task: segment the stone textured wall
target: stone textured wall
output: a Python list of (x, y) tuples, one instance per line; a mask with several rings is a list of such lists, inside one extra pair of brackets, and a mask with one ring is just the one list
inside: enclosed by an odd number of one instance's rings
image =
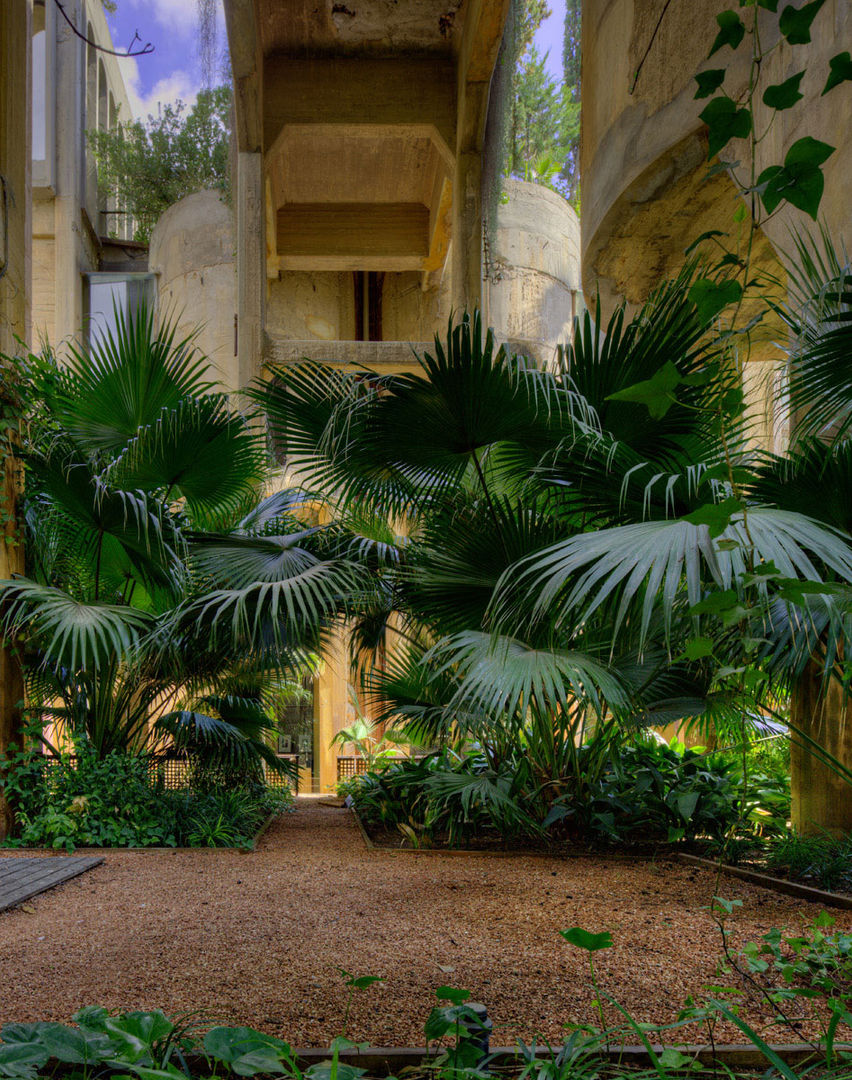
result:
[(557, 343), (564, 343), (571, 332), (573, 316), (578, 313), (580, 304), (580, 222), (574, 210), (560, 195), (542, 186), (516, 180), (505, 182), (507, 201), (498, 208), (496, 231), (491, 240), (491, 272), (486, 284), (488, 320), (500, 338), (509, 342), (517, 351), (544, 360), (552, 359)]
[[(583, 124), (581, 159), (583, 178), (583, 283), (588, 297), (599, 285), (603, 297), (612, 304), (623, 295), (636, 301), (683, 259), (683, 248), (708, 227), (733, 228), (731, 217), (739, 195), (725, 175), (706, 182), (706, 134), (698, 116), (707, 102), (695, 100), (694, 74), (703, 67), (728, 67), (725, 89), (735, 97), (747, 86), (746, 48), (723, 50), (704, 63), (717, 30), (716, 14), (732, 6), (727, 0), (696, 0), (668, 5), (654, 37), (662, 6), (659, 0), (585, 0), (583, 8)], [(846, 83), (821, 98), (830, 57), (848, 47), (852, 37), (852, 0), (827, 0), (812, 26), (812, 45), (792, 47), (783, 42), (764, 66), (765, 84), (779, 82), (806, 67), (801, 89), (806, 98), (793, 109), (780, 113), (769, 137), (760, 145), (757, 169), (781, 161), (790, 144), (807, 133), (839, 148), (825, 166), (826, 190), (821, 211), (836, 241), (852, 242), (852, 202), (847, 191), (852, 159), (849, 118), (852, 113), (852, 84)], [(803, 215), (787, 208), (766, 225), (767, 258), (773, 248), (789, 247), (789, 226), (803, 223)], [(777, 17), (764, 12), (764, 46), (777, 42)], [(731, 157), (745, 161), (747, 146), (733, 144)], [(755, 112), (758, 131), (767, 125), (762, 104)]]
[(236, 307), (233, 214), (223, 202), (218, 191), (202, 191), (185, 198), (165, 212), (152, 232), (149, 248), (149, 270), (157, 275), (158, 305), (161, 318), (170, 317), (176, 319), (179, 333), (184, 334), (200, 329), (195, 343), (209, 359), (222, 389), (234, 390), (239, 388), (235, 342), (235, 321)]

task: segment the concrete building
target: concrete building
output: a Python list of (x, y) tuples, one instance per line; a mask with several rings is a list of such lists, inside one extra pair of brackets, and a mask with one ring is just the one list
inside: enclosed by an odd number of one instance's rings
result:
[[(487, 322), (518, 351), (546, 360), (564, 338), (580, 305), (579, 221), (560, 196), (524, 182), (509, 182), (508, 201), (496, 208), (485, 272), (483, 236), (489, 214), (482, 195), (489, 99), (510, 0), (371, 0), (352, 6), (309, 0), (226, 0), (225, 8), (235, 86), (235, 163), (234, 220), (213, 191), (190, 196), (165, 214), (151, 236), (149, 266), (157, 276), (160, 309), (174, 311), (183, 330), (203, 322), (200, 344), (211, 358), (224, 388), (236, 389), (263, 375), (266, 364), (287, 364), (308, 356), (334, 364), (394, 371), (412, 369), (414, 350), (430, 349), (434, 332), (443, 332), (451, 312), (480, 307)], [(345, 635), (341, 634), (313, 687), (313, 732), (293, 734), (306, 765), (302, 783), (324, 791), (336, 783), (338, 751), (330, 746), (333, 735), (354, 720)], [(229, 266), (229, 251), (236, 252), (236, 276)]]
[[(15, 354), (17, 337), (27, 342), (30, 331), (30, 309), (29, 286), (31, 249), (30, 196), (31, 175), (29, 94), (32, 11), (30, 0), (6, 0), (0, 6), (0, 355)], [(9, 432), (0, 426), (0, 444), (2, 448), (2, 542), (0, 546), (0, 579), (23, 571), (23, 549), (15, 536), (14, 511), (17, 483), (16, 473), (7, 442)], [(0, 755), (19, 734), (20, 716), (18, 705), (23, 696), (23, 685), (17, 660), (5, 649), (0, 651)], [(11, 822), (5, 801), (0, 794), (0, 838), (4, 837)], [(9, 397), (9, 390), (4, 380), (0, 394), (0, 405), (5, 406)]]
[(132, 243), (132, 224), (114, 194), (99, 186), (96, 164), (86, 141), (87, 129), (113, 129), (133, 116), (118, 59), (96, 47), (113, 48), (101, 0), (67, 0), (62, 8), (78, 33), (74, 32), (53, 2), (42, 0), (34, 5), (31, 44), (32, 66), (32, 321), (34, 341), (48, 340), (54, 346), (87, 330), (92, 319), (110, 321), (113, 303), (132, 303), (149, 288), (144, 248)]

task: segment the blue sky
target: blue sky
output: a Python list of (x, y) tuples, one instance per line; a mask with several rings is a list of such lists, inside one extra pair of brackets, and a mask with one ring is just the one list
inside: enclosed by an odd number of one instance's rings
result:
[[(197, 0), (117, 0), (117, 12), (107, 16), (116, 49), (127, 49), (136, 30), (144, 42), (150, 41), (156, 48), (152, 54), (121, 62), (132, 105), (136, 114), (143, 117), (157, 111), (157, 102), (170, 103), (179, 98), (189, 103), (193, 102), (201, 84), (201, 72), (198, 51)], [(540, 52), (550, 52), (548, 67), (555, 78), (561, 79), (561, 47), (565, 0), (550, 0), (552, 15), (542, 26), (536, 38), (536, 44)], [(218, 28), (220, 39), (224, 43), (224, 20), (219, 0)]]
[(551, 75), (558, 81), (562, 81), (562, 46), (565, 6), (565, 0), (549, 0), (549, 6), (551, 10), (551, 16), (543, 22), (535, 38), (535, 45), (541, 54), (549, 52), (547, 68)]

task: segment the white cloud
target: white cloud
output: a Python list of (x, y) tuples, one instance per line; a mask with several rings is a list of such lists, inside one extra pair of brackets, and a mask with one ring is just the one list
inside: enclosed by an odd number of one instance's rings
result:
[(152, 16), (156, 22), (173, 34), (181, 36), (193, 36), (197, 34), (198, 22), (198, 9), (197, 0), (133, 0), (133, 6), (137, 8), (148, 17)]
[(179, 99), (189, 108), (195, 103), (200, 86), (197, 77), (181, 70), (177, 70), (157, 81), (147, 94), (140, 95), (137, 84), (128, 90), (135, 117), (145, 120), (149, 114), (156, 116), (160, 106), (175, 104)]
[[(155, 40), (164, 33), (168, 36), (169, 47), (158, 49), (163, 59), (178, 52), (182, 60), (182, 66), (168, 71), (168, 62), (154, 65), (154, 71), (159, 77), (152, 86), (149, 82), (150, 76), (143, 80), (139, 62), (133, 58), (119, 60), (134, 117), (144, 120), (150, 114), (157, 115), (159, 105), (173, 104), (179, 99), (189, 106), (194, 103), (201, 86), (201, 76), (198, 52), (199, 26), (198, 0), (121, 0), (130, 8), (136, 10), (157, 25), (160, 34), (148, 34)], [(217, 38), (220, 49), (225, 41), (225, 25), (223, 0), (217, 0)], [(145, 57), (142, 62), (147, 67), (150, 61)]]

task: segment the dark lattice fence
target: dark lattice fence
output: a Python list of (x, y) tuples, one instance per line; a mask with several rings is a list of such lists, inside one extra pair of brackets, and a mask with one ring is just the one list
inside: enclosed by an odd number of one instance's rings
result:
[(365, 758), (337, 756), (337, 781), (339, 782), (347, 780), (366, 772), (368, 768), (368, 764)]
[[(152, 760), (149, 766), (149, 773), (152, 784), (161, 784), (165, 788), (171, 790), (186, 789), (189, 785), (190, 762), (185, 758), (161, 758)], [(264, 781), (272, 788), (292, 787), (298, 795), (298, 781), (276, 772), (263, 763)], [(295, 754), (279, 755), (279, 756), (294, 763), (297, 770), (299, 766), (299, 755)], [(76, 756), (71, 755), (66, 759), (73, 768), (76, 764)], [(60, 763), (56, 760), (48, 760), (48, 768), (54, 768)]]

